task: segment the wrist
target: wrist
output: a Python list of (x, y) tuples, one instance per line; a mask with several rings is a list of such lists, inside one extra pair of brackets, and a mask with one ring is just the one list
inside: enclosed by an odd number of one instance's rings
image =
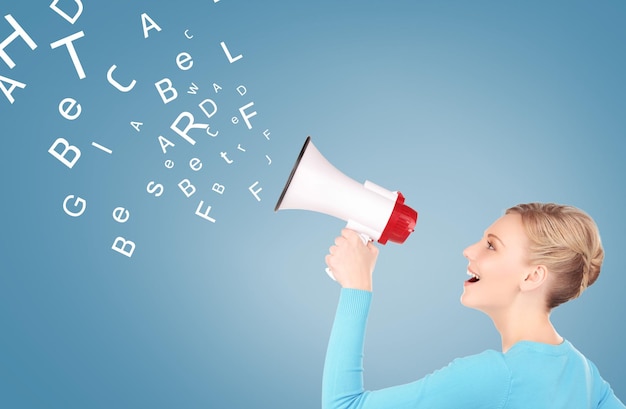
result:
[(371, 292), (373, 291), (373, 286), (371, 281), (351, 281), (347, 282), (341, 283), (342, 288), (349, 289), (366, 291)]

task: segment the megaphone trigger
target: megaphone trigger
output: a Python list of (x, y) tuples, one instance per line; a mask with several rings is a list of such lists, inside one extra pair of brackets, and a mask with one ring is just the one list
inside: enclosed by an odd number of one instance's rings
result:
[(372, 236), (378, 233), (367, 226), (366, 226), (351, 219), (350, 218), (347, 222), (346, 228), (356, 231), (366, 246), (369, 241), (373, 241)]
[(365, 245), (366, 245), (370, 242), (373, 241), (370, 237), (364, 234), (360, 233), (359, 234), (359, 235), (364, 244)]
[(333, 274), (330, 268), (327, 267), (325, 270), (325, 271), (330, 278), (334, 281), (336, 281), (336, 279)]

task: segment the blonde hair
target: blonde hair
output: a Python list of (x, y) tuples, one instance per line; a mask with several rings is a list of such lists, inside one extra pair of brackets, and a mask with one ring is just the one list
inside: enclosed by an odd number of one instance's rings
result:
[(530, 242), (529, 255), (530, 264), (545, 265), (552, 276), (552, 285), (547, 298), (547, 307), (551, 309), (565, 302), (578, 297), (586, 288), (594, 283), (599, 275), (604, 256), (604, 252), (597, 226), (591, 217), (583, 211), (575, 207), (550, 203), (529, 203), (517, 205), (506, 210), (506, 214), (512, 213), (521, 215), (524, 227)]

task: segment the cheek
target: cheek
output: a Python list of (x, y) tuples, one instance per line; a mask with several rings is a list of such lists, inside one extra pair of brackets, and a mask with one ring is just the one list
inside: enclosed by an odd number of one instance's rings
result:
[(494, 277), (492, 290), (496, 287), (498, 289), (491, 292), (497, 291), (499, 299), (505, 300), (509, 300), (516, 297), (520, 290), (520, 269), (510, 264), (505, 264), (500, 267), (499, 273)]
[(518, 287), (517, 278), (519, 269), (507, 259), (503, 257), (489, 257), (491, 258), (484, 259), (482, 264), (479, 266), (482, 277), (482, 284), (497, 293), (508, 294), (513, 291)]

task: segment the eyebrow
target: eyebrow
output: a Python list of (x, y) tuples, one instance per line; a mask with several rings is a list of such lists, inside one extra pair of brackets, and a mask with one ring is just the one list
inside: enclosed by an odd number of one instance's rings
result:
[(487, 237), (492, 237), (496, 239), (501, 243), (503, 247), (507, 247), (506, 246), (502, 240), (496, 235), (491, 233), (487, 234)]

